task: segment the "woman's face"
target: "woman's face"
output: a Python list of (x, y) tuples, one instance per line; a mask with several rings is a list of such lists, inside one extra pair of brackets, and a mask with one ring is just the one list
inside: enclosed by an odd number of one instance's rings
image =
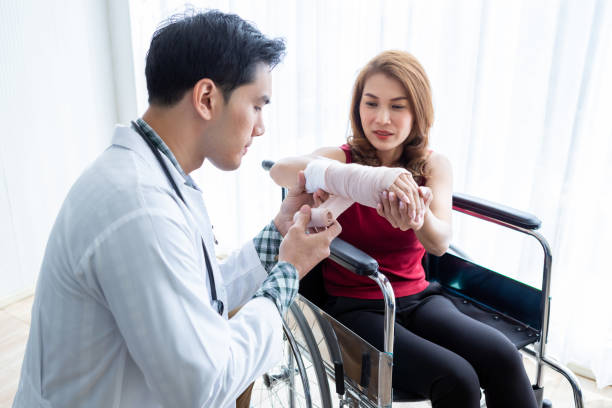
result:
[(413, 116), (411, 110), (407, 93), (399, 81), (382, 73), (375, 73), (366, 80), (361, 98), (359, 109), (362, 126), (366, 137), (372, 145), (376, 148), (378, 156), (381, 160), (383, 165), (389, 165), (398, 160), (402, 152), (402, 144), (410, 134)]

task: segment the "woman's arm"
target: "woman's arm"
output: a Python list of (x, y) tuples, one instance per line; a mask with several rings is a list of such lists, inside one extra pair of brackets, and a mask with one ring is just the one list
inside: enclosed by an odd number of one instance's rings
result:
[(299, 171), (304, 170), (310, 161), (312, 161), (321, 156), (336, 160), (345, 163), (346, 161), (346, 157), (344, 151), (338, 147), (323, 147), (308, 155), (302, 156), (291, 157), (278, 160), (270, 170), (270, 175), (277, 184), (284, 187), (291, 188), (297, 186), (297, 175)]
[(433, 152), (427, 160), (426, 169), (428, 172), (426, 186), (432, 190), (433, 198), (428, 208), (425, 212), (424, 221), (422, 227), (415, 231), (417, 237), (429, 253), (440, 256), (446, 252), (450, 244), (452, 233), (452, 167), (449, 160), (444, 156), (438, 153)]
[(387, 219), (391, 225), (404, 231), (413, 229), (417, 237), (428, 252), (439, 256), (445, 253), (450, 243), (451, 235), (452, 192), (452, 169), (450, 163), (443, 155), (432, 153), (427, 160), (425, 169), (427, 180), (425, 187), (419, 187), (421, 196), (419, 206), (422, 211), (416, 212), (399, 199), (398, 190), (393, 188), (383, 192), (377, 211), (379, 215)]

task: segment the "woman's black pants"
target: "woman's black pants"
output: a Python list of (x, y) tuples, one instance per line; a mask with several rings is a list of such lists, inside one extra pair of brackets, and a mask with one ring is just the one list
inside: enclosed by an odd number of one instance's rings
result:
[[(537, 404), (519, 352), (513, 344), (499, 331), (473, 319), (457, 310), (450, 300), (440, 294), (438, 285), (430, 284), (429, 288), (418, 294), (396, 299), (396, 316), (393, 373), (393, 387), (421, 395), (431, 401), (434, 408), (478, 408), (482, 387), (484, 391), (488, 408), (536, 408)], [(384, 306), (383, 301), (340, 297), (332, 297), (325, 307), (326, 311), (378, 349), (383, 350)]]

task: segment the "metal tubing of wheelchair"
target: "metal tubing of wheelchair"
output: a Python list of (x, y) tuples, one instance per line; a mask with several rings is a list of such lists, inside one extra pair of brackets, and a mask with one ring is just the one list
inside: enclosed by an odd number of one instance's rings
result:
[[(581, 389), (577, 377), (573, 373), (573, 372), (560, 363), (554, 359), (546, 356), (542, 356), (542, 362), (562, 375), (567, 379), (571, 386), (573, 391), (575, 407), (578, 408), (583, 408), (584, 406), (583, 398)], [(537, 351), (527, 347), (521, 350), (537, 359)]]
[(383, 293), (385, 305), (385, 321), (384, 344), (384, 351), (392, 355), (393, 353), (394, 333), (395, 311), (395, 298), (393, 289), (389, 281), (385, 275), (379, 272), (375, 272), (377, 273), (369, 278), (373, 279), (378, 285)]
[(536, 376), (537, 385), (543, 388), (542, 362), (545, 357), (545, 349), (547, 342), (549, 319), (550, 297), (549, 295), (550, 289), (552, 262), (552, 257), (550, 248), (548, 243), (542, 235), (535, 231), (529, 231), (525, 232), (533, 236), (539, 241), (542, 246), (544, 254), (544, 260), (542, 284), (542, 288), (541, 311), (542, 315), (541, 319), (542, 323), (541, 336), (538, 346), (538, 356)]
[(540, 340), (538, 344), (537, 357), (536, 383), (539, 388), (543, 386), (542, 370), (543, 358), (545, 356), (545, 349), (547, 341), (549, 319), (550, 297), (550, 288), (552, 265), (552, 257), (550, 247), (546, 239), (538, 232), (534, 230), (530, 230), (490, 217), (468, 210), (458, 207), (454, 207), (455, 210), (477, 218), (503, 226), (523, 233), (532, 236), (537, 239), (543, 249), (544, 255), (544, 262), (542, 280), (542, 297), (540, 306), (542, 327)]

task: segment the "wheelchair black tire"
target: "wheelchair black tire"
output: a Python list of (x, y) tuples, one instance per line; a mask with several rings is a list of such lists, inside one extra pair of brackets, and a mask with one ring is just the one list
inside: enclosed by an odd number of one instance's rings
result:
[[(256, 381), (251, 400), (251, 406), (258, 408), (269, 407), (296, 408), (332, 408), (329, 386), (319, 350), (310, 328), (300, 308), (294, 302), (288, 312), (284, 324), (284, 358), (282, 362)], [(307, 367), (304, 363), (305, 356), (312, 365)], [(296, 341), (296, 335), (300, 341)]]
[(291, 307), (291, 310), (301, 332), (308, 349), (307, 351), (310, 355), (310, 359), (316, 377), (320, 399), (320, 408), (332, 408), (331, 395), (325, 369), (318, 345), (302, 311), (298, 306), (298, 302), (294, 302)]

